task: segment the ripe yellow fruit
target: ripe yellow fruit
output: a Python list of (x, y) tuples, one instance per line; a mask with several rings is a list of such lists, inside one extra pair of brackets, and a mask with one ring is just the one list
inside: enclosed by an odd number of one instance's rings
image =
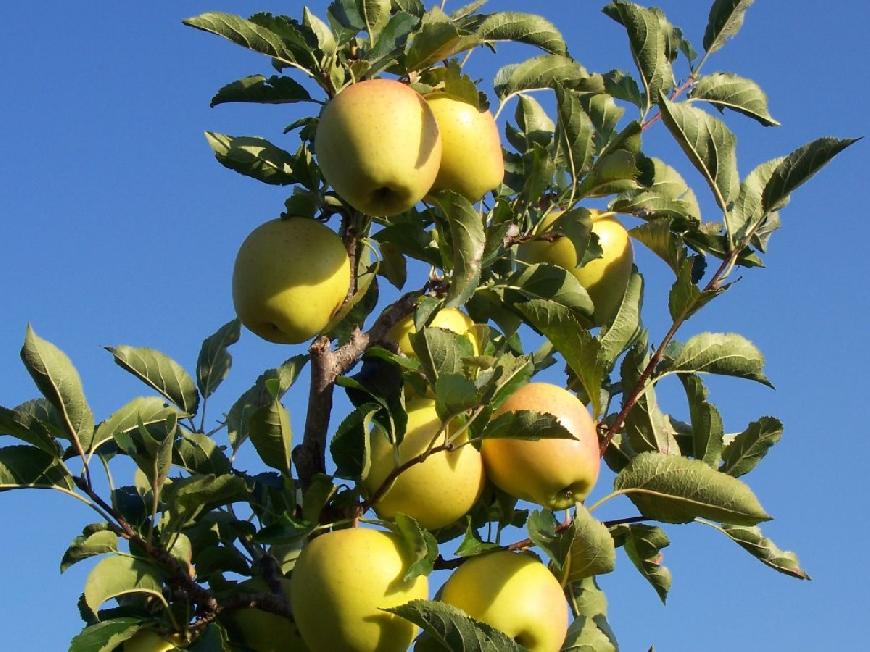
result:
[(155, 632), (150, 630), (140, 630), (131, 638), (126, 641), (123, 645), (124, 652), (165, 652), (175, 649), (176, 645), (160, 636)]
[(315, 137), (315, 153), (324, 177), (340, 196), (356, 209), (368, 215), (391, 216), (410, 209), (428, 193), (437, 176), (442, 154), (442, 143), (437, 124), (430, 108), (422, 96), (407, 85), (388, 79), (373, 79), (354, 84), (343, 90), (327, 104), (321, 113)]
[(291, 577), (291, 598), (295, 619), (304, 640), (311, 650), (343, 652), (405, 652), (418, 630), (412, 623), (380, 610), (400, 605), (415, 599), (426, 599), (428, 595), (428, 579), (421, 575), (408, 582), (402, 579), (412, 560), (400, 538), (394, 534), (370, 529), (352, 528), (327, 533), (312, 540), (302, 550)]
[[(428, 529), (436, 529), (449, 525), (466, 514), (478, 499), (484, 487), (483, 464), (480, 453), (473, 447), (468, 445), (451, 452), (438, 452), (402, 472), (374, 507), (380, 518), (391, 518), (400, 512), (413, 517)], [(370, 471), (364, 482), (367, 493), (373, 494), (396, 467), (425, 451), (441, 427), (441, 422), (436, 412), (434, 399), (417, 399), (407, 402), (408, 421), (405, 436), (398, 448), (398, 458), (394, 454), (393, 447), (382, 432), (376, 429), (370, 436), (371, 462)], [(445, 443), (448, 433), (441, 433), (434, 445)]]
[(509, 411), (526, 410), (555, 415), (564, 427), (574, 435), (575, 439), (550, 439), (530, 440), (508, 439), (483, 439), (481, 449), (487, 476), (502, 490), (518, 498), (539, 504), (552, 510), (564, 509), (585, 498), (597, 481), (600, 465), (599, 445), (595, 423), (583, 403), (567, 390), (552, 384), (536, 382), (524, 385), (510, 396), (495, 412), (494, 417)]
[(500, 630), (532, 652), (558, 652), (566, 635), (568, 624), (567, 605), (560, 584), (548, 569), (531, 554), (499, 551), (474, 557), (461, 565), (450, 577), (442, 588), (440, 600), (463, 610), (471, 616)]
[[(587, 291), (594, 304), (594, 324), (600, 326), (607, 324), (615, 317), (621, 303), (632, 272), (633, 252), (627, 231), (616, 218), (614, 213), (606, 213), (590, 210), (592, 221), (592, 232), (597, 235), (603, 253), (602, 257), (592, 260), (578, 268), (577, 251), (569, 238), (563, 237), (551, 243), (543, 241), (531, 241), (522, 245), (518, 253), (519, 257), (529, 263), (549, 262), (570, 270)], [(550, 212), (538, 227), (539, 231), (546, 229), (560, 216), (561, 212)]]
[[(475, 324), (465, 313), (453, 308), (448, 308), (438, 312), (428, 326), (444, 329), (462, 335), (467, 335), (472, 345), (474, 355), (480, 355), (479, 343), (473, 332), (469, 333)], [(414, 353), (409, 337), (411, 333), (416, 333), (413, 317), (409, 316), (396, 324), (388, 333), (387, 340), (396, 343), (400, 352), (413, 357)]]
[(236, 634), (247, 647), (254, 652), (308, 652), (309, 648), (304, 643), (294, 622), (279, 615), (252, 608), (247, 608), (234, 611), (229, 615), (228, 619)]
[(300, 343), (323, 330), (344, 301), (350, 285), (350, 263), (341, 239), (327, 227), (312, 219), (294, 217), (287, 219), (276, 219), (265, 223), (250, 233), (241, 246), (235, 262), (232, 285), (235, 310), (244, 325), (262, 338), (275, 343)]
[(480, 200), (486, 193), (497, 188), (502, 182), (504, 175), (504, 163), (499, 130), (490, 111), (481, 111), (473, 105), (444, 93), (435, 93), (425, 97), (436, 119), (443, 143), (441, 164), (432, 190), (448, 189), (460, 193), (473, 202)]

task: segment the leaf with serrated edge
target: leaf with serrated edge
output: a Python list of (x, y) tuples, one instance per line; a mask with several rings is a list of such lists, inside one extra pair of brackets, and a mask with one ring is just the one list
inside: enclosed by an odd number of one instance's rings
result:
[(476, 34), (483, 40), (488, 42), (497, 41), (514, 41), (536, 46), (553, 54), (562, 55), (567, 55), (567, 46), (561, 32), (552, 23), (541, 16), (534, 14), (519, 12), (500, 12), (484, 16), (480, 22), (473, 27)]
[(569, 57), (558, 55), (542, 55), (517, 64), (509, 64), (503, 67), (497, 72), (493, 82), (495, 91), (501, 102), (505, 102), (510, 96), (525, 91), (554, 88), (557, 83), (569, 88), (574, 87), (579, 81), (588, 76), (586, 69), (581, 65)]
[(621, 304), (613, 323), (602, 333), (598, 337), (600, 344), (599, 358), (604, 369), (610, 369), (620, 354), (628, 348), (637, 336), (641, 325), (640, 314), (643, 300), (644, 280), (635, 268), (631, 275)]
[(112, 598), (131, 593), (146, 593), (156, 598), (165, 605), (167, 604), (162, 591), (164, 577), (162, 571), (142, 560), (127, 556), (114, 556), (102, 560), (90, 571), (85, 583), (84, 594), (85, 602), (95, 613), (103, 603)]
[(72, 490), (74, 485), (71, 477), (56, 455), (49, 454), (38, 448), (20, 445), (0, 447), (0, 491), (11, 489), (31, 488), (48, 489), (57, 488), (67, 490)]
[(262, 182), (273, 185), (287, 185), (299, 182), (293, 171), (294, 160), (291, 154), (262, 138), (246, 136), (233, 136), (212, 132), (205, 132), (206, 138), (218, 161), (229, 169)]
[(737, 435), (722, 451), (722, 458), (723, 464), (720, 470), (725, 473), (737, 477), (750, 472), (761, 460), (767, 453), (770, 448), (780, 440), (783, 432), (783, 425), (781, 421), (772, 417), (763, 417), (758, 420), (749, 424), (744, 431)]
[(734, 333), (702, 333), (692, 337), (683, 344), (672, 343), (666, 352), (666, 359), (659, 371), (666, 373), (706, 373), (726, 375), (754, 380), (772, 388), (772, 384), (763, 373), (764, 357), (751, 341), (741, 335)]
[(179, 414), (174, 406), (167, 406), (164, 398), (153, 397), (136, 397), (113, 413), (97, 427), (91, 450), (95, 451), (105, 442), (111, 440), (119, 433), (131, 432), (137, 429), (139, 423), (147, 426), (165, 421), (171, 416)]
[(457, 307), (463, 304), (472, 296), (480, 281), (481, 265), (486, 239), (482, 217), (466, 198), (452, 191), (441, 191), (432, 196), (432, 201), (441, 208), (448, 221), (452, 248), (452, 263), (453, 271), (450, 284), (444, 304), (445, 308)]
[(693, 89), (689, 99), (693, 101), (702, 100), (710, 103), (721, 110), (727, 108), (743, 114), (754, 119), (765, 126), (777, 126), (781, 124), (770, 115), (767, 103), (767, 96), (757, 83), (750, 79), (745, 78), (732, 73), (713, 73), (700, 78)]
[(702, 380), (697, 375), (691, 374), (680, 375), (688, 400), (693, 439), (693, 456), (715, 468), (719, 466), (723, 447), (724, 429), (722, 418), (717, 408), (707, 400), (708, 392)]
[(568, 159), (569, 169), (575, 184), (579, 178), (588, 171), (596, 151), (595, 144), (595, 137), (596, 131), (591, 119), (584, 108), (577, 93), (565, 89), (557, 83), (556, 88), (558, 125), (561, 144)]
[(614, 542), (607, 527), (601, 522), (594, 518), (582, 504), (577, 504), (574, 518), (571, 528), (572, 538), (569, 551), (565, 561), (561, 582), (563, 586), (590, 577), (611, 572), (615, 566), (615, 551)]
[(736, 138), (724, 123), (702, 110), (684, 103), (672, 103), (661, 93), (659, 99), (663, 121), (690, 160), (707, 181), (721, 210), (727, 211), (739, 188), (739, 180), (736, 155)]
[(762, 207), (762, 194), (774, 171), (785, 158), (780, 157), (766, 162), (754, 168), (741, 184), (739, 193), (732, 208), (725, 216), (725, 223), (735, 242), (741, 242), (748, 234), (756, 229), (759, 222), (764, 219), (765, 213)]
[(622, 524), (611, 530), (614, 538), (623, 540), (623, 547), (627, 555), (638, 570), (649, 582), (664, 603), (671, 585), (671, 573), (669, 569), (662, 565), (662, 555), (660, 551), (671, 543), (662, 528), (641, 524)]
[(93, 414), (85, 396), (81, 380), (76, 368), (66, 354), (53, 344), (37, 335), (29, 324), (26, 331), (25, 341), (20, 354), (25, 367), (39, 389), (58, 412), (61, 417), (66, 434), (81, 445), (82, 450), (87, 450), (93, 438), (94, 426)]
[(114, 531), (110, 530), (107, 524), (103, 523), (86, 527), (82, 535), (77, 536), (64, 553), (60, 566), (61, 573), (77, 562), (97, 555), (109, 553), (118, 552), (118, 536)]
[(0, 406), (0, 435), (7, 435), (35, 446), (49, 455), (59, 456), (61, 451), (54, 438), (54, 434), (50, 427), (40, 419), (22, 410), (16, 409), (12, 410)]
[(232, 365), (232, 358), (227, 350), (229, 346), (239, 341), (241, 329), (241, 323), (239, 319), (234, 319), (220, 327), (217, 331), (203, 341), (197, 361), (197, 385), (203, 398), (209, 397), (226, 377)]
[(506, 412), (492, 419), (481, 434), (479, 438), (504, 438), (533, 440), (542, 439), (574, 439), (575, 435), (559, 422), (558, 417), (548, 413), (541, 413), (528, 410), (517, 410)]
[(274, 399), (269, 405), (259, 408), (250, 415), (248, 426), (249, 437), (262, 461), (267, 465), (289, 475), (291, 470), (292, 435), (289, 415), (286, 409), (278, 399)]
[(682, 457), (646, 451), (636, 457), (615, 477), (614, 488), (617, 492), (628, 496), (644, 516), (667, 523), (687, 523), (699, 517), (723, 523), (742, 525), (755, 525), (770, 518), (748, 486), (729, 475), (716, 471), (703, 462)]
[(260, 74), (255, 74), (239, 79), (220, 88), (210, 102), (211, 108), (225, 103), (242, 102), (269, 104), (282, 104), (313, 101), (307, 90), (300, 84), (290, 77), (274, 75), (268, 78)]
[(74, 637), (70, 643), (69, 652), (112, 652), (119, 649), (124, 642), (132, 638), (143, 628), (147, 621), (136, 617), (120, 617), (96, 623), (86, 628)]
[(709, 54), (718, 50), (732, 37), (738, 32), (743, 23), (745, 13), (755, 0), (715, 0), (711, 7), (703, 40), (703, 47)]
[(193, 380), (185, 369), (171, 358), (159, 351), (153, 349), (122, 345), (106, 348), (113, 356), (116, 363), (175, 404), (188, 415), (196, 414), (199, 401), (199, 396)]
[(438, 555), (438, 545), (433, 535), (413, 518), (402, 513), (397, 513), (394, 519), (394, 530), (401, 536), (409, 555), (413, 561), (409, 565), (402, 579), (403, 582), (409, 582), (418, 576), (427, 576), (432, 572), (435, 560)]
[(717, 528), (759, 560), (766, 565), (780, 572), (802, 580), (810, 580), (810, 576), (801, 568), (797, 555), (793, 552), (781, 550), (772, 540), (766, 537), (758, 527), (751, 527), (731, 525), (724, 525)]

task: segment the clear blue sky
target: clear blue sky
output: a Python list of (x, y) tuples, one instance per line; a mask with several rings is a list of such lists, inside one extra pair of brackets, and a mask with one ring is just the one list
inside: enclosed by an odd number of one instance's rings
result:
[[(43, 2), (0, 3), (0, 73), (5, 81), (0, 108), (0, 217), (2, 320), (0, 331), (0, 405), (13, 406), (37, 394), (18, 357), (26, 322), (65, 350), (77, 364), (98, 419), (146, 389), (115, 366), (101, 346), (122, 343), (159, 348), (192, 369), (202, 338), (233, 316), (229, 287), (233, 255), (246, 232), (280, 212), (286, 191), (261, 185), (225, 170), (215, 162), (202, 136), (204, 129), (269, 137), (292, 148), (280, 130), (297, 115), (286, 107), (229, 105), (209, 110), (208, 101), (218, 87), (241, 76), (270, 70), (265, 59), (181, 25), (182, 17), (209, 10), (302, 13), (302, 3), (193, 0), (183, 3)], [(748, 272), (734, 289), (686, 326), (686, 334), (707, 330), (741, 331), (761, 347), (777, 392), (743, 381), (710, 382), (730, 432), (765, 414), (778, 416), (786, 423), (783, 441), (748, 479), (774, 520), (765, 530), (783, 548), (796, 550), (814, 581), (805, 584), (773, 572), (712, 530), (696, 526), (668, 526), (672, 544), (664, 553), (675, 580), (666, 608), (620, 552), (617, 571), (601, 580), (610, 598), (610, 620), (625, 650), (693, 651), (858, 649), (866, 640), (867, 571), (862, 549), (870, 534), (866, 466), (870, 448), (866, 418), (867, 321), (870, 314), (864, 196), (867, 183), (868, 144), (852, 147), (793, 198), (767, 257), (768, 269)], [(739, 36), (710, 62), (707, 71), (733, 71), (755, 79), (769, 93), (771, 112), (784, 126), (768, 130), (734, 113), (727, 117), (737, 136), (741, 173), (820, 135), (855, 136), (868, 134), (867, 39), (870, 6), (863, 1), (757, 2)], [(0, 494), (0, 517), (4, 523), (0, 559), (0, 650), (60, 652), (80, 626), (76, 605), (88, 563), (59, 576), (58, 563), (67, 544), (92, 517), (85, 507), (60, 495), (31, 491)], [(633, 69), (621, 28), (599, 13), (600, 2), (490, 0), (491, 8), (543, 12), (562, 27), (573, 55), (591, 70)], [(246, 333), (234, 350), (235, 368), (213, 402), (224, 409), (262, 370), (303, 349), (269, 345)], [(642, 253), (638, 256), (647, 279), (646, 320), (654, 341), (665, 331), (667, 270)], [(709, 3), (669, 0), (658, 4), (699, 45)], [(709, 220), (716, 215), (701, 183), (659, 125), (649, 133), (647, 148), (676, 162), (698, 189)], [(473, 73), (489, 81), (500, 58), (481, 51), (471, 59)], [(295, 430), (301, 433), (305, 378), (287, 400)], [(613, 501), (602, 517), (632, 515), (630, 505)], [(665, 408), (681, 414), (680, 394), (665, 391)], [(533, 56), (529, 48), (505, 48), (504, 57)], [(604, 476), (596, 496), (607, 490), (611, 477)], [(322, 16), (325, 2), (316, 0), (310, 6)]]

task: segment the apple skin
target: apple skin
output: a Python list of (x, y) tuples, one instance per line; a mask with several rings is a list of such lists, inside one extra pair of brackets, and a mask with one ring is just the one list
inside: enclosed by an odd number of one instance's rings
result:
[(547, 439), (531, 440), (509, 439), (483, 439), (481, 449), (487, 477), (502, 490), (518, 498), (539, 504), (551, 510), (564, 509), (585, 499), (597, 481), (600, 468), (600, 453), (596, 425), (583, 403), (570, 392), (560, 387), (547, 383), (534, 382), (522, 386), (497, 408), (493, 417), (509, 411), (528, 410), (555, 415), (561, 424), (574, 434), (575, 439)]
[[(439, 311), (428, 326), (440, 328), (462, 335), (466, 335), (471, 342), (474, 354), (479, 356), (479, 343), (473, 334), (467, 333), (473, 328), (474, 323), (469, 316), (457, 309), (449, 308)], [(411, 333), (416, 333), (413, 316), (409, 316), (399, 322), (389, 331), (387, 339), (397, 345), (400, 352), (408, 356), (415, 356), (409, 337)]]
[(462, 564), (449, 578), (441, 590), (440, 600), (461, 609), (474, 618), (499, 629), (532, 652), (558, 652), (565, 638), (568, 626), (568, 608), (561, 586), (546, 566), (531, 554), (506, 551), (497, 551), (474, 557)]
[(285, 344), (304, 342), (323, 330), (346, 298), (350, 284), (350, 263), (342, 241), (334, 232), (315, 220), (299, 217), (276, 219), (263, 224), (250, 233), (241, 246), (235, 262), (232, 284), (233, 303), (239, 318), (246, 327), (265, 340)]
[(149, 630), (140, 630), (131, 638), (126, 641), (123, 645), (123, 652), (167, 652), (176, 648), (175, 644), (163, 638), (153, 631)]
[[(451, 524), (468, 512), (482, 493), (485, 480), (481, 455), (473, 446), (468, 445), (451, 452), (439, 452), (431, 455), (422, 462), (411, 466), (402, 473), (374, 507), (380, 518), (391, 518), (400, 512), (415, 518), (427, 529), (437, 529)], [(370, 471), (363, 484), (370, 495), (376, 491), (387, 477), (397, 466), (422, 453), (439, 430), (441, 422), (436, 412), (434, 400), (422, 398), (407, 401), (408, 422), (405, 435), (398, 448), (398, 461), (394, 455), (393, 448), (384, 433), (376, 428), (370, 436), (371, 462)], [(436, 444), (443, 444), (446, 434), (442, 434)]]
[(479, 201), (486, 193), (499, 187), (504, 177), (504, 163), (499, 130), (490, 111), (481, 111), (473, 105), (444, 93), (434, 93), (425, 97), (436, 119), (443, 143), (441, 164), (432, 190), (448, 189), (457, 192), (473, 202)]
[[(616, 218), (614, 213), (606, 213), (590, 210), (592, 221), (592, 232), (596, 234), (603, 252), (602, 257), (590, 261), (581, 267), (577, 267), (579, 261), (573, 244), (569, 238), (560, 238), (552, 243), (541, 241), (531, 241), (523, 244), (518, 252), (519, 257), (529, 263), (549, 262), (567, 269), (577, 278), (587, 291), (594, 304), (594, 325), (602, 326), (612, 321), (621, 304), (633, 267), (633, 251), (627, 231)], [(547, 228), (562, 214), (557, 211), (547, 215), (538, 227), (539, 232)]]
[(345, 201), (366, 215), (389, 216), (409, 210), (428, 193), (437, 176), (442, 154), (442, 143), (435, 117), (423, 97), (407, 85), (391, 79), (373, 79), (353, 84), (338, 93), (322, 110), (316, 132), (314, 148), (322, 172), (326, 180)]
[(231, 625), (245, 645), (254, 652), (308, 652), (309, 648), (304, 643), (294, 622), (284, 617), (257, 609), (248, 608), (236, 610), (227, 617)]
[(303, 639), (311, 650), (337, 652), (405, 652), (416, 634), (418, 628), (410, 622), (380, 610), (400, 605), (415, 599), (426, 599), (428, 595), (428, 578), (419, 576), (410, 581), (401, 580), (411, 561), (400, 538), (396, 534), (370, 529), (352, 528), (333, 531), (315, 538), (304, 547), (297, 561), (291, 577), (291, 599), (295, 618)]

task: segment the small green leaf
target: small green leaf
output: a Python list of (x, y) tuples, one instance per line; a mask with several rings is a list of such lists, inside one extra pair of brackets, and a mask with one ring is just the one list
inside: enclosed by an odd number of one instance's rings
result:
[(372, 37), (376, 38), (389, 21), (390, 15), (391, 4), (390, 0), (356, 0), (357, 9), (364, 21), (366, 26), (366, 30)]
[(39, 389), (61, 416), (63, 427), (68, 437), (80, 444), (82, 450), (88, 450), (94, 433), (94, 421), (93, 414), (85, 396), (80, 377), (75, 367), (66, 354), (50, 342), (39, 337), (28, 324), (24, 344), (21, 350), (21, 358), (28, 372)]
[(226, 377), (232, 365), (232, 358), (227, 350), (229, 346), (238, 342), (240, 335), (241, 323), (237, 318), (220, 327), (217, 331), (203, 341), (197, 361), (197, 386), (203, 398), (209, 397)]
[(509, 64), (501, 68), (496, 74), (493, 83), (496, 94), (502, 103), (515, 94), (526, 91), (556, 88), (556, 83), (568, 88), (575, 87), (580, 81), (588, 76), (586, 69), (570, 57), (559, 55), (542, 55), (517, 64)]
[(718, 50), (732, 37), (739, 31), (743, 24), (745, 13), (755, 0), (714, 0), (710, 10), (708, 21), (703, 39), (703, 46), (709, 55)]
[(666, 359), (656, 373), (706, 373), (726, 375), (749, 379), (773, 387), (763, 372), (764, 358), (760, 351), (747, 338), (735, 333), (702, 333), (692, 337), (684, 344), (672, 343), (666, 352)]
[(74, 489), (73, 480), (56, 455), (47, 453), (39, 448), (21, 445), (0, 447), (0, 491), (24, 488), (39, 488), (44, 489), (59, 488), (69, 490)]
[(643, 301), (644, 279), (635, 269), (630, 276), (622, 302), (612, 324), (598, 336), (600, 346), (599, 357), (603, 369), (611, 369), (617, 358), (634, 342), (638, 335), (641, 327), (641, 309)]
[(170, 417), (178, 415), (176, 408), (167, 405), (164, 399), (152, 396), (135, 398), (117, 410), (98, 426), (94, 438), (91, 450), (95, 451), (104, 443), (124, 434), (137, 430), (140, 423), (146, 427), (167, 421)]
[(472, 525), (472, 521), (469, 516), (465, 536), (457, 548), (455, 553), (457, 557), (461, 558), (470, 557), (500, 548), (499, 544), (482, 541), (476, 530)]
[(109, 553), (118, 552), (118, 535), (105, 523), (99, 523), (85, 527), (82, 534), (76, 537), (64, 553), (60, 566), (61, 573), (65, 572), (72, 565), (82, 560), (98, 555)]
[(233, 475), (209, 475), (194, 475), (176, 479), (164, 488), (163, 498), (168, 507), (170, 518), (175, 530), (179, 530), (191, 523), (201, 514), (221, 505), (247, 500), (247, 488), (243, 478)]
[(435, 327), (426, 327), (421, 331), (408, 335), (415, 354), (421, 363), (422, 369), (430, 385), (434, 387), (440, 375), (457, 374), (463, 374), (463, 359), (472, 357), (474, 353), (471, 343), (468, 338), (451, 331)]
[(668, 218), (656, 219), (629, 230), (629, 236), (642, 243), (672, 268), (674, 274), (679, 274), (686, 256), (686, 249), (680, 236), (672, 230), (672, 220)]
[(767, 96), (755, 81), (731, 73), (714, 73), (700, 78), (690, 94), (690, 99), (707, 101), (720, 110), (726, 108), (736, 111), (754, 119), (765, 126), (777, 126), (781, 124), (770, 115), (767, 103)]
[(408, 71), (418, 71), (430, 66), (438, 61), (446, 59), (463, 50), (472, 47), (481, 41), (477, 36), (462, 34), (457, 27), (438, 6), (433, 6), (422, 18), (419, 29), (408, 42), (406, 49), (405, 66)]
[(219, 89), (210, 102), (211, 108), (223, 103), (242, 102), (273, 104), (281, 104), (301, 102), (312, 102), (313, 100), (307, 90), (300, 84), (291, 78), (284, 76), (275, 75), (267, 78), (260, 74), (256, 74), (245, 77), (226, 85)]
[(336, 466), (336, 476), (341, 478), (359, 480), (364, 479), (368, 475), (370, 462), (369, 437), (372, 427), (374, 415), (382, 409), (378, 403), (368, 402), (361, 405), (351, 412), (339, 425), (330, 443), (330, 453)]
[(201, 474), (212, 474), (219, 475), (229, 473), (231, 469), (231, 463), (222, 450), (211, 437), (201, 433), (191, 432), (181, 429), (181, 435), (175, 445), (173, 456), (173, 463), (194, 473)]
[(707, 181), (720, 208), (724, 211), (729, 210), (729, 205), (736, 197), (739, 187), (736, 153), (736, 138), (724, 123), (702, 110), (683, 103), (672, 103), (661, 93), (659, 99), (663, 121), (675, 139), (694, 165)]
[(402, 579), (403, 582), (409, 582), (419, 576), (427, 576), (432, 572), (434, 563), (439, 554), (437, 542), (432, 534), (413, 518), (399, 512), (394, 519), (394, 529), (401, 538), (413, 560)]
[(303, 7), (303, 25), (308, 28), (315, 38), (317, 42), (317, 46), (324, 57), (334, 57), (338, 49), (338, 45), (335, 36), (327, 23), (322, 20), (307, 7)]
[(106, 348), (114, 357), (116, 363), (172, 402), (188, 415), (196, 414), (199, 402), (199, 395), (192, 379), (185, 369), (174, 360), (157, 350), (120, 345)]
[(629, 413), (625, 421), (623, 432), (634, 452), (640, 452), (653, 451), (669, 455), (679, 455), (680, 451), (672, 425), (667, 417), (658, 406), (654, 388), (648, 386), (643, 392), (635, 405)]
[(749, 424), (746, 429), (735, 437), (722, 451), (722, 458), (723, 464), (720, 470), (734, 477), (738, 477), (750, 472), (764, 457), (770, 448), (780, 440), (783, 432), (783, 425), (781, 421), (772, 417), (763, 417), (758, 420)]
[(595, 135), (596, 129), (590, 117), (583, 106), (578, 93), (567, 90), (557, 83), (556, 88), (558, 124), (560, 143), (568, 162), (568, 167), (575, 184), (589, 169), (596, 151)]
[(668, 302), (670, 314), (673, 320), (685, 321), (722, 292), (727, 286), (720, 287), (716, 290), (703, 291), (694, 283), (695, 270), (701, 256), (694, 256), (685, 259), (680, 268), (676, 280), (670, 290)]
[(294, 158), (290, 153), (262, 138), (245, 136), (233, 136), (207, 131), (205, 136), (217, 159), (224, 166), (239, 173), (265, 183), (275, 185), (287, 185), (300, 182), (294, 173)]
[(277, 397), (271, 403), (255, 410), (249, 417), (247, 427), (249, 437), (262, 461), (267, 465), (289, 476), (291, 471), (292, 434), (289, 415), (286, 409)]
[(562, 585), (573, 584), (586, 578), (611, 572), (615, 567), (615, 551), (614, 542), (607, 527), (601, 522), (594, 518), (582, 504), (577, 504), (573, 523), (569, 530), (571, 543), (561, 574)]
[(636, 190), (625, 193), (609, 206), (613, 211), (632, 214), (647, 220), (656, 220), (660, 218), (668, 218), (687, 219), (695, 222), (700, 221), (701, 213), (696, 196), (680, 174), (672, 167), (657, 158), (653, 157), (648, 159), (651, 168), (644, 170), (640, 181), (646, 185)]
[(524, 43), (535, 46), (556, 55), (567, 55), (567, 46), (561, 33), (552, 23), (541, 16), (534, 14), (519, 12), (500, 12), (475, 18), (474, 24), (468, 27), (484, 42), (505, 41), (511, 41)]
[(703, 382), (699, 376), (692, 374), (684, 374), (679, 376), (685, 390), (688, 399), (693, 439), (693, 456), (714, 468), (719, 466), (723, 448), (724, 430), (722, 418), (717, 408), (707, 400), (708, 392)]
[(437, 413), (442, 422), (446, 423), (454, 417), (463, 413), (480, 404), (475, 384), (463, 375), (459, 374), (440, 374), (434, 386)]
[(765, 511), (749, 487), (737, 479), (713, 469), (703, 462), (678, 456), (651, 452), (638, 454), (617, 476), (614, 483), (615, 490), (628, 496), (644, 516), (667, 523), (687, 523), (698, 517), (706, 518), (717, 522), (742, 525), (753, 525), (771, 518)]
[(441, 191), (434, 194), (431, 199), (443, 212), (449, 224), (450, 239), (452, 243), (452, 275), (444, 306), (446, 308), (457, 307), (465, 303), (472, 295), (480, 282), (481, 264), (486, 239), (481, 215), (466, 198), (452, 191)]
[(669, 569), (662, 565), (662, 557), (661, 550), (670, 544), (669, 539), (662, 528), (641, 524), (622, 524), (610, 531), (615, 540), (620, 541), (629, 558), (644, 578), (648, 580), (664, 604), (671, 585), (671, 573)]
[[(557, 265), (546, 263), (540, 263), (527, 266), (505, 280), (505, 297), (508, 303), (538, 299), (555, 303), (575, 311), (581, 316), (591, 318), (593, 305), (587, 291), (572, 272)], [(578, 261), (581, 257), (585, 246), (579, 252)], [(561, 226), (556, 224), (556, 229)]]
[(69, 652), (113, 652), (121, 648), (122, 644), (137, 634), (148, 623), (144, 619), (133, 617), (119, 617), (97, 623), (85, 628), (73, 638), (70, 644)]
[[(739, 193), (733, 207), (725, 216), (725, 223), (735, 242), (742, 242), (748, 233), (754, 232), (758, 226), (765, 218), (765, 212), (762, 206), (762, 195), (773, 173), (784, 159), (782, 156), (757, 166), (746, 178), (741, 184)], [(783, 205), (787, 199), (780, 200), (779, 204)]]
[(595, 578), (589, 577), (567, 587), (573, 607), (576, 611), (577, 615), (569, 628), (561, 652), (618, 652), (618, 647), (615, 636), (606, 619), (607, 607), (607, 599), (597, 584)]
[(127, 556), (114, 556), (102, 560), (90, 571), (85, 583), (84, 593), (85, 603), (95, 613), (103, 603), (113, 598), (132, 593), (146, 593), (156, 598), (165, 605), (167, 604), (163, 594), (164, 575), (161, 570), (142, 560)]
[(497, 438), (530, 440), (547, 439), (575, 439), (574, 434), (561, 424), (558, 418), (551, 414), (525, 410), (517, 410), (504, 412), (490, 421), (481, 434), (479, 438)]
[(7, 435), (33, 445), (48, 454), (56, 457), (60, 455), (60, 448), (56, 442), (53, 429), (43, 421), (35, 416), (18, 409), (11, 410), (0, 406), (0, 435)]
[(445, 650), (461, 650), (465, 652), (527, 652), (524, 648), (499, 630), (472, 618), (459, 609), (446, 603), (423, 600), (414, 600), (401, 606), (385, 609), (421, 627), (427, 635)]
[(759, 560), (766, 565), (780, 572), (798, 579), (807, 580), (812, 579), (801, 567), (797, 556), (794, 552), (781, 550), (772, 540), (766, 537), (758, 527), (752, 527), (733, 525), (724, 525), (717, 528)]

